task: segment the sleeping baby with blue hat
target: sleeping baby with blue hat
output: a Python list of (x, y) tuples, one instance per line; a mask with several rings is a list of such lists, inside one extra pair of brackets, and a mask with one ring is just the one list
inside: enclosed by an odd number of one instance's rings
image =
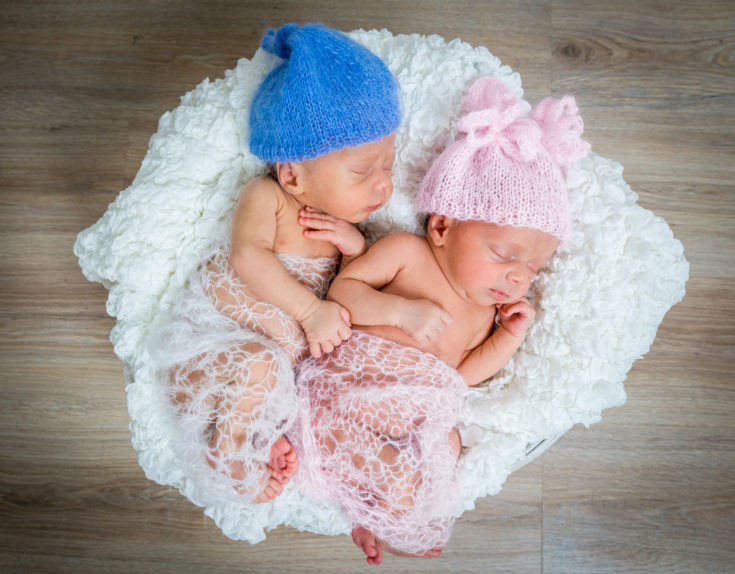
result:
[(298, 410), (293, 371), (306, 356), (327, 354), (352, 334), (349, 314), (339, 303), (323, 300), (335, 272), (366, 250), (366, 241), (355, 225), (386, 204), (392, 195), (391, 171), (394, 160), (395, 132), (401, 121), (397, 82), (380, 58), (345, 35), (325, 26), (288, 24), (276, 31), (270, 30), (262, 40), (263, 49), (283, 60), (266, 77), (254, 95), (249, 118), (249, 150), (269, 166), (268, 174), (251, 180), (241, 192), (227, 236), (207, 258), (174, 309), (170, 319), (151, 339), (150, 351), (159, 369), (166, 373), (166, 386), (181, 433), (176, 448), (181, 463), (203, 502), (225, 499), (265, 502), (279, 495), (298, 467), (297, 455), (285, 435)]

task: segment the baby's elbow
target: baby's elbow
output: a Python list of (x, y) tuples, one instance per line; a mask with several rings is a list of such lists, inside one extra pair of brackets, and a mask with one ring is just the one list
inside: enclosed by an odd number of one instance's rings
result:
[(232, 268), (239, 277), (245, 277), (248, 273), (261, 268), (258, 264), (258, 256), (261, 250), (259, 246), (252, 244), (243, 242), (232, 246), (229, 256), (229, 261)]
[(234, 271), (239, 275), (241, 275), (242, 270), (245, 269), (245, 263), (247, 260), (247, 255), (243, 253), (243, 249), (232, 249), (229, 255), (229, 262)]
[(482, 382), (472, 375), (468, 368), (463, 368), (463, 365), (460, 365), (457, 370), (464, 381), (468, 387), (473, 387)]
[(326, 298), (328, 300), (336, 302), (341, 304), (342, 297), (344, 285), (344, 279), (338, 275), (333, 281), (327, 293)]

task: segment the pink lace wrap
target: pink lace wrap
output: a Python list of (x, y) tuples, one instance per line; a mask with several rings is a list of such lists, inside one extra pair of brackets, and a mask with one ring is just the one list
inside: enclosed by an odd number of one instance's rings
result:
[(450, 443), (449, 436), (457, 421), (468, 388), (457, 371), (433, 355), (354, 329), (352, 337), (330, 354), (319, 359), (307, 358), (300, 366), (297, 377), (299, 414), (289, 436), (299, 455), (300, 467), (295, 479), (301, 491), (312, 497), (337, 501), (354, 527), (362, 526), (398, 550), (419, 555), (448, 543), (459, 497), (456, 469), (458, 452)]
[[(230, 500), (250, 501), (261, 491), (267, 479), (265, 465), (270, 459), (270, 446), (290, 428), (295, 417), (297, 406), (293, 367), (308, 353), (308, 346), (298, 322), (278, 308), (255, 297), (239, 279), (229, 263), (227, 245), (223, 244), (217, 248), (190, 283), (174, 307), (171, 315), (150, 339), (149, 351), (161, 376), (178, 427), (174, 447), (179, 464), (189, 478), (200, 503), (207, 504)], [(293, 276), (322, 299), (336, 271), (338, 258), (313, 259), (289, 255), (279, 255), (280, 260)]]

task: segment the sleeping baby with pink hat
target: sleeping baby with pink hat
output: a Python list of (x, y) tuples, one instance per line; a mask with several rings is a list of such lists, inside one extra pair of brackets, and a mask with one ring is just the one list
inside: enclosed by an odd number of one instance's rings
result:
[(455, 428), (468, 387), (482, 383), (500, 370), (520, 346), (536, 312), (526, 297), (530, 284), (568, 235), (569, 221), (565, 167), (588, 153), (589, 145), (580, 137), (584, 126), (573, 97), (546, 98), (534, 108), (516, 97), (496, 78), (480, 78), (469, 91), (455, 141), (437, 158), (424, 178), (416, 200), (417, 212), (429, 214), (424, 237), (398, 231), (381, 239), (338, 273), (326, 296), (349, 311), (353, 334), (330, 353), (305, 359), (297, 374), (299, 414), (288, 435), (301, 460), (296, 483), (305, 495), (337, 501), (351, 523), (353, 540), (365, 553), (369, 564), (381, 564), (384, 551), (411, 556), (437, 557), (449, 540), (458, 502), (457, 460), (461, 451), (460, 436)]

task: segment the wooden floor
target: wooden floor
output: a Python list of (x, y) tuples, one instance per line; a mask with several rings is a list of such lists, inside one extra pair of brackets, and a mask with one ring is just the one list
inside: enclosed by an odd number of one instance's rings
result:
[(513, 475), (500, 495), (484, 500), (460, 519), (444, 557), (429, 561), (388, 557), (383, 572), (634, 573), (735, 572), (735, 313), (733, 306), (735, 224), (735, 1), (568, 0), (475, 2), (376, 0), (370, 2), (137, 0), (84, 2), (39, 0), (1, 0), (0, 15), (0, 572), (177, 572), (358, 572), (368, 568), (347, 537), (323, 537), (281, 528), (257, 546), (228, 540), (203, 513), (173, 490), (145, 479), (130, 443), (122, 368), (107, 338), (114, 321), (105, 314), (106, 290), (83, 279), (71, 248), (77, 232), (97, 221), (117, 193), (131, 183), (160, 117), (204, 77), (219, 78), (242, 57), (252, 57), (264, 29), (291, 21), (319, 21), (344, 30), (385, 27), (396, 33), (437, 34), (485, 46), (521, 74), (530, 101), (571, 91), (577, 95), (594, 151), (623, 163), (627, 182), (640, 194), (640, 204), (665, 218), (684, 245), (692, 269), (686, 298), (666, 316), (650, 353), (632, 369), (627, 380), (628, 401), (589, 429), (575, 428), (535, 462)]

